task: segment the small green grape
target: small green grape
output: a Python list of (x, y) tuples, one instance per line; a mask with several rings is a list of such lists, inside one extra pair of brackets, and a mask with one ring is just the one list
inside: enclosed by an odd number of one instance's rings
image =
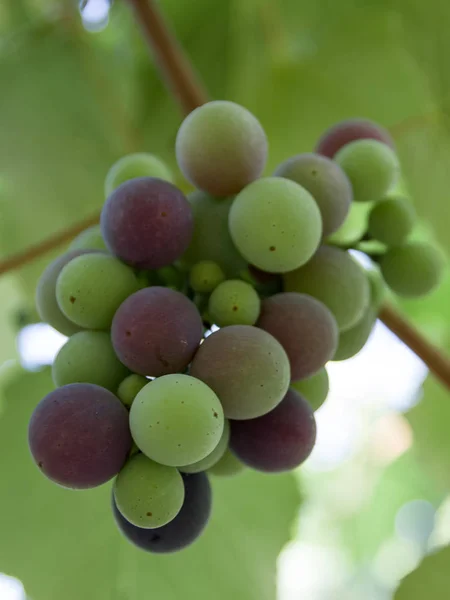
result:
[(249, 284), (240, 280), (228, 280), (218, 285), (211, 295), (209, 301), (208, 308), (208, 312), (214, 323), (221, 327), (232, 325), (254, 325), (259, 317), (261, 306), (260, 298), (254, 288)]
[(221, 459), (214, 465), (209, 469), (209, 473), (210, 473), (216, 476), (228, 477), (240, 474), (245, 469), (245, 465), (228, 449), (227, 449)]
[(380, 265), (382, 274), (386, 283), (392, 291), (400, 296), (408, 298), (415, 298), (427, 295), (437, 287), (442, 279), (444, 271), (444, 260), (440, 252), (429, 244), (417, 242), (412, 242), (399, 246), (393, 247), (381, 258)]
[(136, 374), (131, 374), (122, 380), (117, 390), (117, 395), (124, 405), (129, 408), (132, 404), (136, 396), (140, 391), (144, 387), (150, 382), (146, 377)]
[(359, 322), (351, 328), (340, 334), (338, 347), (332, 360), (335, 361), (341, 361), (346, 360), (354, 356), (360, 352), (366, 344), (375, 325), (377, 316), (376, 311), (371, 307), (370, 307)]
[(178, 268), (173, 265), (168, 265), (170, 266), (163, 267), (153, 272), (157, 280), (162, 285), (178, 291), (183, 289), (185, 282), (185, 276), (183, 272)]
[(352, 185), (354, 201), (360, 202), (377, 201), (385, 195), (396, 181), (399, 175), (400, 168), (398, 159), (394, 151), (387, 145), (378, 141), (369, 139), (365, 139), (352, 142), (342, 147), (336, 155), (335, 159), (349, 178)]
[(411, 233), (416, 220), (415, 213), (412, 205), (407, 199), (400, 197), (393, 197), (379, 202), (374, 206), (369, 215), (368, 228), (368, 232), (371, 237), (389, 246), (398, 245), (402, 244)]
[(370, 304), (374, 310), (378, 312), (385, 298), (386, 294), (386, 286), (380, 271), (378, 268), (373, 268), (366, 271), (368, 277), (370, 288), (370, 293), (371, 297)]
[(230, 432), (229, 421), (225, 418), (224, 424), (224, 428), (222, 436), (217, 446), (210, 454), (200, 461), (193, 464), (180, 467), (180, 471), (189, 474), (201, 472), (211, 468), (221, 459), (228, 447)]
[(56, 295), (59, 307), (66, 317), (81, 327), (89, 329), (109, 329), (115, 312), (127, 297), (138, 290), (138, 283), (134, 271), (115, 258), (106, 254), (96, 253), (78, 257), (69, 262), (62, 270), (58, 277), (56, 287)]
[(184, 486), (182, 478), (177, 469), (159, 464), (151, 460), (142, 454), (137, 454), (130, 458), (117, 477), (114, 486), (114, 497), (118, 509), (127, 521), (140, 528), (149, 529), (161, 527), (173, 520), (181, 509), (184, 499)]
[(162, 464), (179, 467), (200, 461), (210, 454), (218, 444), (222, 435), (224, 426), (224, 416), (221, 404), (215, 393), (205, 384), (199, 380), (187, 375), (167, 375), (158, 378), (146, 385), (137, 395), (130, 409), (130, 426), (133, 439), (144, 454)]
[(315, 374), (303, 380), (291, 383), (291, 387), (300, 393), (311, 405), (314, 411), (318, 410), (324, 403), (329, 393), (329, 379), (327, 371), (325, 367), (323, 367)]
[(109, 333), (98, 331), (82, 331), (72, 335), (60, 350), (53, 363), (52, 372), (54, 382), (57, 387), (72, 383), (89, 383), (101, 386), (115, 393), (120, 382), (130, 371), (119, 361), (113, 349)]
[(229, 230), (236, 247), (249, 262), (262, 270), (273, 273), (284, 273), (298, 268), (307, 262), (315, 252), (320, 242), (322, 234), (322, 223), (320, 211), (314, 199), (308, 191), (293, 181), (279, 177), (261, 178), (248, 186), (235, 198), (229, 214)]
[(212, 261), (203, 260), (197, 263), (191, 268), (190, 275), (190, 285), (193, 290), (198, 293), (210, 293), (221, 283), (225, 280), (225, 274), (219, 265)]
[(174, 178), (172, 173), (165, 163), (155, 156), (151, 154), (143, 153), (134, 153), (123, 157), (116, 162), (111, 168), (106, 176), (105, 185), (105, 197), (107, 197), (118, 187), (123, 183), (131, 179), (142, 177), (152, 177), (162, 179), (174, 184)]
[(69, 251), (74, 250), (84, 249), (91, 250), (98, 250), (107, 251), (106, 245), (101, 234), (100, 225), (95, 225), (85, 230), (76, 237), (72, 242), (69, 247)]

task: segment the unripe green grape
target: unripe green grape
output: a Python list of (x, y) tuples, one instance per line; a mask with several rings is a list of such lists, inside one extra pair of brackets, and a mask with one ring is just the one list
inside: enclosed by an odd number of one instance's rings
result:
[(354, 200), (358, 202), (376, 201), (383, 197), (397, 180), (400, 168), (398, 159), (395, 153), (390, 147), (383, 143), (375, 140), (363, 139), (346, 144), (336, 155), (335, 159), (349, 178), (352, 185)]
[(352, 327), (361, 319), (369, 305), (370, 297), (369, 283), (365, 271), (348, 252), (331, 246), (324, 246), (320, 247), (312, 259), (305, 266), (284, 275), (285, 291), (303, 293), (313, 296), (325, 304), (333, 314), (340, 330), (343, 331)]
[(222, 457), (227, 449), (230, 435), (230, 430), (229, 421), (225, 418), (224, 425), (224, 429), (219, 443), (211, 453), (203, 459), (193, 464), (180, 467), (181, 472), (190, 474), (205, 471), (214, 466)]
[(162, 464), (179, 467), (200, 461), (210, 454), (218, 444), (222, 435), (224, 426), (224, 416), (221, 404), (215, 393), (205, 383), (187, 375), (167, 375), (158, 378), (146, 385), (137, 395), (130, 409), (130, 426), (133, 439), (144, 454)]
[(55, 359), (52, 368), (53, 379), (56, 386), (60, 387), (72, 383), (89, 383), (101, 386), (115, 393), (120, 382), (130, 371), (119, 361), (113, 349), (109, 333), (98, 331), (82, 331), (72, 335), (60, 350)]
[(174, 519), (181, 509), (184, 499), (184, 486), (182, 478), (177, 469), (159, 464), (151, 460), (142, 454), (138, 454), (130, 458), (117, 477), (114, 486), (114, 498), (118, 509), (128, 522), (141, 528), (150, 529), (161, 527)]
[(329, 379), (327, 371), (325, 367), (323, 367), (315, 374), (303, 380), (291, 383), (291, 387), (300, 393), (309, 403), (312, 407), (314, 411), (318, 410), (324, 403), (329, 393)]
[(117, 395), (124, 405), (129, 408), (132, 404), (136, 396), (141, 390), (146, 385), (150, 382), (146, 377), (136, 374), (131, 374), (122, 380), (117, 390)]
[(445, 263), (441, 253), (431, 245), (419, 242), (411, 242), (400, 246), (393, 247), (381, 258), (380, 265), (382, 274), (386, 283), (393, 292), (400, 296), (408, 298), (415, 298), (427, 295), (439, 285), (443, 276)]
[(371, 237), (389, 246), (398, 245), (403, 243), (412, 231), (416, 220), (415, 212), (411, 203), (406, 198), (398, 197), (393, 197), (379, 202), (374, 206), (369, 215), (368, 228), (368, 232)]
[(335, 361), (341, 361), (346, 360), (354, 356), (360, 352), (367, 342), (374, 327), (376, 322), (377, 314), (373, 307), (369, 307), (369, 308), (361, 319), (351, 328), (341, 333), (339, 339), (338, 347), (332, 360)]
[(69, 251), (82, 249), (89, 250), (96, 250), (107, 251), (107, 248), (100, 231), (100, 225), (95, 225), (88, 228), (78, 235), (72, 242), (69, 247)]
[(232, 239), (240, 252), (250, 263), (263, 270), (273, 273), (283, 273), (294, 270), (307, 262), (318, 248), (322, 234), (322, 224), (320, 212), (316, 202), (309, 192), (297, 183), (280, 177), (261, 178), (248, 186), (234, 199), (229, 216), (229, 228)]
[(59, 307), (68, 319), (81, 327), (89, 329), (108, 329), (111, 325), (114, 314), (125, 299), (138, 290), (138, 282), (132, 269), (128, 267), (112, 256), (98, 253), (81, 256), (69, 262), (62, 270), (58, 278), (56, 286), (56, 295)]
[(155, 274), (156, 280), (160, 283), (155, 283), (155, 285), (162, 285), (169, 288), (176, 290), (182, 290), (185, 284), (185, 274), (178, 268), (173, 265), (169, 265), (169, 266), (161, 268), (153, 272)]
[(268, 143), (264, 130), (258, 120), (245, 108), (232, 102), (224, 101), (212, 101), (196, 109), (187, 116), (179, 129), (176, 141), (176, 154), (179, 167), (187, 179), (195, 186), (211, 194), (222, 197), (237, 193), (260, 176), (266, 163)]
[(108, 172), (105, 182), (105, 197), (107, 197), (118, 187), (123, 183), (131, 179), (143, 177), (152, 177), (164, 180), (174, 184), (174, 178), (171, 171), (164, 162), (154, 155), (146, 153), (134, 153), (125, 156), (116, 161)]
[(380, 270), (377, 268), (373, 268), (366, 271), (368, 277), (370, 288), (370, 298), (371, 296), (370, 304), (377, 313), (380, 308), (385, 298), (386, 292), (386, 285), (381, 274)]
[(197, 263), (191, 268), (189, 282), (190, 280), (190, 285), (193, 290), (198, 293), (210, 293), (221, 283), (225, 280), (225, 274), (219, 265), (212, 261), (203, 260)]
[(254, 325), (259, 317), (261, 306), (261, 302), (257, 292), (250, 284), (240, 280), (229, 280), (219, 284), (210, 296), (208, 307), (208, 313), (214, 323), (220, 327), (232, 325)]
[(229, 477), (240, 474), (245, 468), (245, 465), (228, 449), (227, 449), (220, 460), (216, 464), (210, 468), (208, 472), (215, 476), (224, 477)]

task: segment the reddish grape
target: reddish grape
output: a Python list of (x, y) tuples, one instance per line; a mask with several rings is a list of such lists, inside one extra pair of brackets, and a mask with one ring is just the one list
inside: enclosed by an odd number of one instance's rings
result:
[(332, 158), (345, 145), (356, 140), (367, 139), (373, 139), (384, 143), (393, 149), (395, 149), (394, 141), (388, 131), (379, 125), (367, 119), (349, 119), (338, 123), (327, 130), (320, 139), (316, 147), (316, 153)]

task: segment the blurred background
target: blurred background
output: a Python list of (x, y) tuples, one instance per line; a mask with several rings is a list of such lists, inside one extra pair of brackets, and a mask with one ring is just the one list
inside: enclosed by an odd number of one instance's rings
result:
[[(175, 556), (149, 556), (129, 546), (115, 529), (109, 507), (110, 486), (82, 493), (59, 489), (41, 476), (30, 459), (26, 437), (28, 419), (36, 403), (52, 388), (49, 365), (65, 338), (39, 322), (34, 307), (34, 288), (40, 272), (56, 253), (52, 253), (0, 278), (0, 572), (0, 600), (137, 600), (143, 598), (213, 600), (434, 600), (447, 598), (450, 585), (450, 408), (450, 393), (429, 377), (425, 366), (380, 323), (365, 348), (355, 359), (330, 365), (331, 395), (317, 414), (318, 442), (312, 456), (296, 474), (267, 476), (248, 472), (234, 479), (214, 482), (214, 515), (206, 534), (191, 548)], [(245, 105), (262, 121), (271, 142), (268, 170), (292, 154), (311, 150), (322, 131), (340, 119), (357, 116), (370, 118), (389, 128), (396, 141), (409, 193), (421, 220), (418, 236), (436, 241), (447, 254), (450, 247), (450, 35), (450, 5), (442, 0), (190, 0), (160, 0), (163, 9), (214, 98), (230, 99)], [(123, 154), (140, 150), (156, 153), (175, 168), (173, 143), (182, 116), (160, 80), (125, 1), (87, 0), (80, 11), (76, 0), (1, 0), (0, 17), (0, 258), (5, 258), (98, 211), (103, 202), (103, 180), (110, 165)], [(450, 352), (450, 277), (425, 300), (402, 302), (399, 307), (425, 335)], [(354, 212), (349, 228), (361, 226), (366, 207)]]

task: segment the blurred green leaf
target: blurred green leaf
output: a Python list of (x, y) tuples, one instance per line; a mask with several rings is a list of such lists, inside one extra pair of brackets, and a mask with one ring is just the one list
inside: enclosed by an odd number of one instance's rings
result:
[(448, 597), (450, 586), (450, 570), (448, 566), (450, 561), (450, 547), (447, 547), (426, 557), (418, 568), (410, 574), (404, 579), (395, 595), (394, 600), (443, 600)]

